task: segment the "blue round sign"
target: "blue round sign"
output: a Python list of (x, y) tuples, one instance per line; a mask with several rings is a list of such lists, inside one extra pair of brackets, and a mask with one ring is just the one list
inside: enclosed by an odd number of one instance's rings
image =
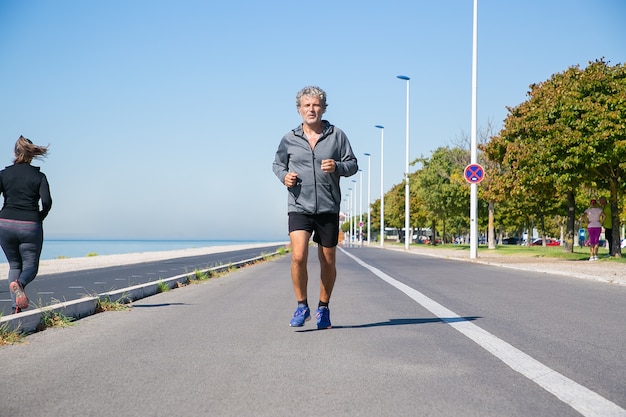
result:
[(478, 164), (470, 164), (465, 168), (464, 172), (464, 176), (467, 182), (474, 184), (476, 184), (482, 181), (484, 177), (484, 170), (482, 166)]

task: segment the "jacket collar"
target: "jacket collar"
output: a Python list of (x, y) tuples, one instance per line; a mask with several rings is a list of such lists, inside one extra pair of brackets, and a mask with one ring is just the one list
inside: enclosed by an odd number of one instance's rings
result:
[[(326, 120), (322, 120), (323, 126), (323, 130), (321, 136), (320, 134), (320, 139), (326, 136), (332, 132), (333, 125), (332, 125)], [(302, 126), (302, 123), (296, 127), (293, 131), (294, 135), (304, 138), (305, 137)]]

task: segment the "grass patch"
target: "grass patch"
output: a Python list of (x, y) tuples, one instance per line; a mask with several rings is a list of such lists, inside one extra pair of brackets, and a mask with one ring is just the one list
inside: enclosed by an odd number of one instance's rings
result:
[(124, 302), (125, 300), (124, 296), (116, 301), (112, 301), (108, 296), (106, 297), (102, 297), (98, 299), (96, 307), (96, 313), (108, 311), (123, 311), (130, 310), (130, 306)]
[[(490, 249), (485, 245), (478, 245), (478, 255), (494, 253), (507, 256), (545, 257), (558, 259), (573, 260), (587, 260), (589, 257), (589, 247), (574, 247), (573, 251), (565, 251), (564, 247), (558, 246), (543, 247), (539, 246), (505, 245), (497, 245), (495, 249)], [(439, 244), (435, 246), (418, 244), (412, 246), (436, 251), (443, 249), (450, 250), (467, 251), (469, 256), (470, 245)], [(604, 248), (599, 248), (599, 255), (603, 260), (613, 262), (626, 263), (626, 257), (618, 258), (613, 257), (609, 258), (602, 258), (608, 254), (608, 249)]]
[(167, 284), (161, 280), (157, 282), (157, 293), (162, 293), (170, 291), (171, 289), (168, 284)]
[(98, 256), (98, 254), (94, 252), (90, 252), (86, 254), (86, 257), (93, 257)]
[(47, 328), (56, 327), (65, 327), (72, 326), (75, 319), (71, 317), (68, 317), (56, 311), (45, 311), (45, 309), (42, 313), (41, 323), (37, 330), (41, 331)]
[(0, 327), (0, 345), (9, 345), (17, 343), (21, 341), (23, 337), (21, 333), (17, 330), (11, 330), (8, 325), (8, 323), (3, 323)]
[(262, 259), (253, 260), (249, 262), (236, 264), (230, 263), (223, 265), (216, 265), (212, 267), (209, 267), (205, 270), (195, 270), (189, 277), (189, 283), (199, 283), (212, 278), (218, 278), (226, 275), (231, 272), (262, 262), (266, 262), (284, 255), (289, 252), (289, 249), (285, 247), (279, 247), (274, 254), (261, 253)]
[(203, 271), (199, 270), (195, 270), (192, 276), (192, 280), (195, 281), (204, 281), (212, 278), (216, 275), (215, 274), (214, 272), (209, 270)]
[(226, 275), (230, 272), (238, 269), (230, 264), (226, 267), (222, 268), (221, 269), (219, 265), (212, 268), (214, 269), (199, 270), (195, 270), (189, 277), (189, 283), (200, 283), (206, 281), (210, 279), (222, 277)]

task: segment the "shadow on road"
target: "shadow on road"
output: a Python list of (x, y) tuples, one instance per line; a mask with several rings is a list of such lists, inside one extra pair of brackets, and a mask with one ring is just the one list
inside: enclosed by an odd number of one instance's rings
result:
[(147, 308), (160, 307), (164, 307), (182, 305), (188, 305), (185, 303), (163, 303), (159, 304), (144, 304), (136, 305), (134, 304), (130, 307), (135, 308)]
[[(477, 320), (482, 317), (476, 316), (471, 316), (467, 317), (437, 318), (417, 318), (397, 319), (393, 319), (383, 322), (370, 323), (355, 325), (344, 325), (334, 326), (330, 329), (351, 329), (366, 328), (386, 326), (407, 325), (441, 323), (452, 323)], [(317, 331), (318, 329), (302, 329), (297, 332), (302, 332)]]

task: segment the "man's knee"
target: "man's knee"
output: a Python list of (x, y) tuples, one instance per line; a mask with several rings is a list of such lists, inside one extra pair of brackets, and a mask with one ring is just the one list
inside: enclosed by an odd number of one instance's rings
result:
[(306, 251), (302, 252), (292, 252), (292, 264), (301, 266), (306, 265), (307, 261), (307, 256)]
[(331, 267), (335, 265), (336, 255), (336, 247), (330, 248), (325, 248), (320, 246), (319, 257), (320, 263), (329, 267)]
[(292, 257), (292, 265), (296, 266), (297, 267), (306, 267), (307, 264), (306, 259), (307, 258), (300, 258)]

